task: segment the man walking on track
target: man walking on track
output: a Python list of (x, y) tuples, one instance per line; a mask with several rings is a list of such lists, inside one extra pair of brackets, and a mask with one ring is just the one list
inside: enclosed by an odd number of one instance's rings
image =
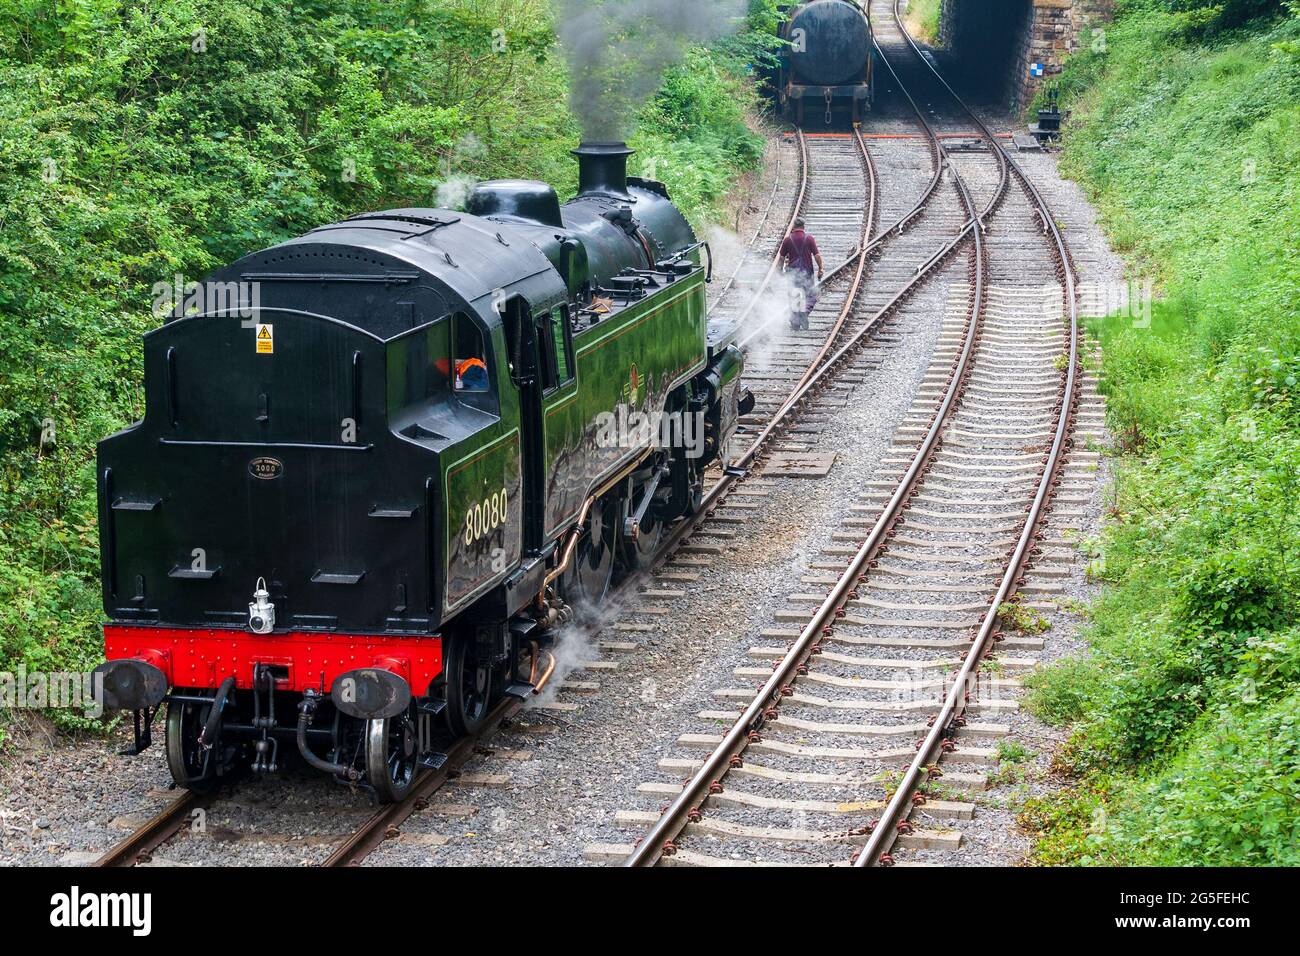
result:
[[(801, 218), (796, 218), (793, 230), (783, 241), (779, 252), (783, 271), (790, 273), (793, 281), (791, 327), (797, 330), (809, 329), (809, 315), (817, 302), (817, 283), (824, 275), (823, 261), (815, 239), (805, 231), (805, 221)], [(814, 280), (814, 262), (816, 267), (816, 280)]]

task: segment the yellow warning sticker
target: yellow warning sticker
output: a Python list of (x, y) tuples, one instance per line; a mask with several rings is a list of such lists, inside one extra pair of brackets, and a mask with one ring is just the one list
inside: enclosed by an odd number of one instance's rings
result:
[(259, 323), (257, 327), (256, 340), (256, 352), (259, 354), (273, 354), (273, 328), (271, 324), (261, 324)]

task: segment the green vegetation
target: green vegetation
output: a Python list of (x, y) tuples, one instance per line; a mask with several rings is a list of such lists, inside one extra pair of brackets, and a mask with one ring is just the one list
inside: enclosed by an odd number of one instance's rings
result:
[(1037, 634), (1049, 629), (1050, 624), (1040, 613), (1016, 600), (1005, 602), (998, 608), (997, 617), (1004, 627), (1026, 634)]
[[(179, 274), (191, 281), (245, 253), (361, 210), (436, 203), (438, 190), (474, 177), (521, 176), (547, 179), (571, 194), (577, 176), (568, 152), (579, 136), (566, 105), (566, 74), (555, 42), (548, 0), (182, 0), (147, 4), (132, 0), (9, 0), (0, 15), (0, 377), (0, 670), (82, 670), (96, 663), (101, 652), (94, 442), (142, 415), (140, 334), (154, 326), (151, 288)], [(757, 163), (763, 140), (745, 125), (755, 99), (746, 71), (771, 45), (762, 38), (775, 16), (775, 0), (751, 0), (750, 29), (707, 50), (692, 50), (644, 111), (633, 143), (698, 225), (715, 214), (736, 176)]]
[(904, 19), (910, 33), (921, 42), (936, 43), (939, 36), (942, 0), (908, 0)]
[(1076, 56), (1062, 77), (1063, 103), (1072, 109), (1063, 166), (1089, 189), (1113, 241), (1139, 276), (1154, 278), (1166, 293), (1147, 322), (1115, 316), (1096, 323), (1109, 418), (1123, 454), (1116, 487), (1116, 511), (1094, 568), (1106, 586), (1088, 625), (1093, 654), (1033, 677), (1031, 707), (1048, 721), (1075, 723), (1075, 733), (1058, 762), (1074, 780), (1062, 795), (1029, 804), (1022, 820), (1038, 833), (1038, 860), (1045, 863), (1243, 865), (1300, 863), (1300, 452), (1300, 76), (1300, 5), (1251, 0), (1211, 4), (1180, 0), (1129, 0), (1106, 36), (1106, 50)]
[[(988, 783), (991, 788), (1011, 787), (1023, 784), (1030, 769), (1029, 764), (1034, 755), (1019, 741), (1004, 739), (998, 741), (995, 751), (997, 759), (996, 766), (988, 773)], [(992, 805), (1001, 805), (1001, 801), (992, 801)]]

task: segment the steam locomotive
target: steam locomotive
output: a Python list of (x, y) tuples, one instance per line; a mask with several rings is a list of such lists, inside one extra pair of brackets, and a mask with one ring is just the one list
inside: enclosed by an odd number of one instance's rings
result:
[(106, 707), (134, 712), (134, 754), (150, 745), (154, 716), (165, 707), (166, 756), (176, 783), (203, 792), (236, 770), (274, 771), (287, 745), (313, 766), (393, 802), (407, 793), (420, 767), (441, 763), (437, 740), (479, 729), (503, 695), (527, 696), (539, 679), (538, 653), (580, 601), (600, 601), (615, 576), (646, 566), (667, 526), (699, 508), (705, 468), (718, 459), (753, 399), (740, 383), (743, 359), (726, 332), (707, 325), (705, 292), (712, 261), (661, 183), (629, 177), (624, 143), (589, 143), (578, 147), (579, 193), (563, 206), (549, 184), (517, 179), (476, 185), (463, 212), (409, 207), (355, 216), (244, 257), (202, 284), (224, 295), (184, 310), (144, 337), (145, 418), (99, 443), (97, 462), (106, 662), (101, 665)]
[(801, 127), (810, 119), (832, 126), (838, 123), (858, 123), (871, 108), (874, 95), (874, 44), (869, 14), (858, 0), (813, 0), (792, 5), (779, 29), (779, 37), (787, 43), (779, 53), (777, 69), (773, 84), (781, 113), (790, 121)]

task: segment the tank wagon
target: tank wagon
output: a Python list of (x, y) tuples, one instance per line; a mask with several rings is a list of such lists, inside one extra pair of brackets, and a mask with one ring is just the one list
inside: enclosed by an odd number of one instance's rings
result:
[(775, 86), (780, 110), (788, 120), (803, 128), (810, 121), (830, 125), (859, 123), (872, 106), (874, 91), (874, 46), (869, 15), (863, 5), (855, 0), (813, 0), (791, 6), (780, 28), (780, 37), (787, 42), (779, 54)]

